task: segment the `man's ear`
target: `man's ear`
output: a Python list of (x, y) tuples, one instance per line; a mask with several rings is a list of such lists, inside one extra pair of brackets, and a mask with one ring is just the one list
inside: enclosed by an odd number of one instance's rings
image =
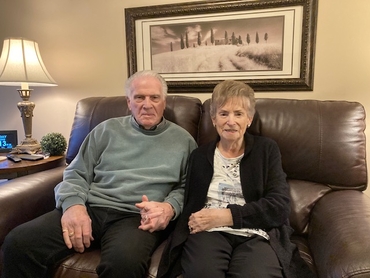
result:
[(126, 97), (127, 105), (130, 111), (131, 111), (131, 105), (130, 98), (128, 97)]

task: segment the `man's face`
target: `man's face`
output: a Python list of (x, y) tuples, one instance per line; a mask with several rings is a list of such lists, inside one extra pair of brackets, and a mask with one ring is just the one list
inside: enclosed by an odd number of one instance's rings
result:
[(156, 125), (161, 121), (166, 105), (166, 101), (162, 93), (162, 89), (161, 84), (155, 77), (149, 76), (140, 77), (133, 81), (132, 86), (134, 89), (131, 97), (127, 99), (128, 106), (136, 120), (136, 121), (146, 129), (150, 129), (152, 127)]

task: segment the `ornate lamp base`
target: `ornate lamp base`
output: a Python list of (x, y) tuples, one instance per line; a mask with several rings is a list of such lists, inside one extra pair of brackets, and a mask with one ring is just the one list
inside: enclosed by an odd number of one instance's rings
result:
[(30, 138), (26, 138), (18, 145), (12, 150), (12, 152), (23, 153), (30, 153), (32, 154), (37, 152), (41, 150), (41, 146), (36, 139)]
[(27, 88), (27, 89), (22, 88), (17, 90), (19, 94), (22, 99), (23, 100), (17, 104), (18, 108), (21, 113), (22, 120), (26, 138), (18, 145), (11, 152), (24, 153), (34, 153), (42, 149), (37, 140), (32, 138), (32, 122), (33, 112), (35, 105), (33, 102), (29, 101), (30, 95), (32, 90)]

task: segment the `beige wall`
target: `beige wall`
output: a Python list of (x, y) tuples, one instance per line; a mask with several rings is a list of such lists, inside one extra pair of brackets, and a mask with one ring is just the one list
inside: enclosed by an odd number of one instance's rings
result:
[[(124, 21), (124, 8), (130, 7), (185, 2), (172, 0), (137, 0), (133, 1), (123, 0), (52, 0), (0, 0), (0, 47), (5, 37), (23, 37), (37, 41), (46, 67), (59, 86), (47, 88), (35, 88), (31, 98), (36, 104), (33, 122), (33, 135), (39, 141), (43, 135), (49, 132), (62, 132), (68, 139), (76, 102), (81, 98), (92, 96), (122, 95), (124, 82), (127, 76), (127, 68)], [(316, 49), (314, 90), (310, 92), (291, 92), (257, 93), (257, 97), (285, 98), (360, 101), (370, 112), (370, 38), (369, 34), (370, 18), (370, 0), (347, 1), (341, 0), (319, 0), (318, 24)], [(21, 140), (24, 136), (22, 124), (16, 104), (20, 99), (14, 87), (6, 87), (0, 86), (0, 129), (17, 129)], [(194, 94), (202, 100), (207, 99), (211, 94)]]

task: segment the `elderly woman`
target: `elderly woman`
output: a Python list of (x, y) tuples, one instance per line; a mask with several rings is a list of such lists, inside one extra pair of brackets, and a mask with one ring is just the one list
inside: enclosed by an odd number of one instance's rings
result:
[(229, 80), (222, 82), (215, 87), (213, 92), (210, 112), (213, 124), (219, 136), (217, 140), (194, 150), (191, 156), (185, 191), (184, 210), (166, 247), (159, 268), (158, 277), (175, 277), (182, 273), (185, 278), (212, 277), (312, 277), (309, 269), (299, 256), (296, 246), (290, 242), (291, 229), (288, 223), (290, 208), (289, 188), (282, 167), (280, 152), (276, 143), (268, 138), (252, 135), (246, 132), (252, 122), (255, 111), (254, 90), (242, 82)]

